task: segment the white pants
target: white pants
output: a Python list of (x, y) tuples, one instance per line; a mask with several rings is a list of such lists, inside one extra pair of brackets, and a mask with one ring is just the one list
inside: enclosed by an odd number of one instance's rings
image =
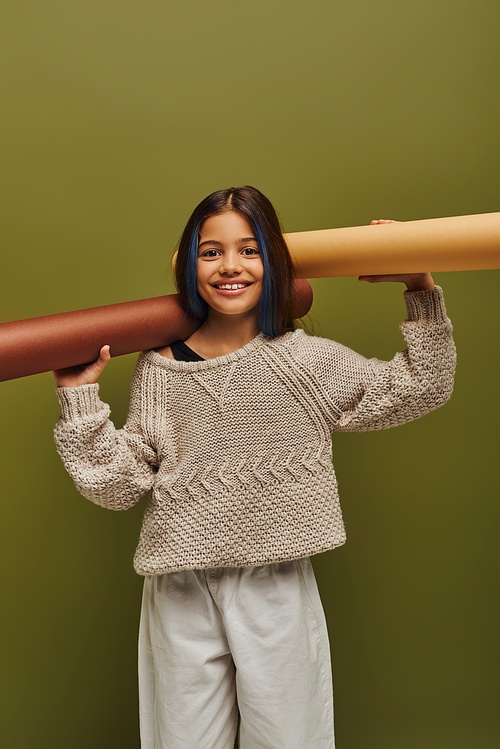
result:
[(239, 749), (333, 749), (333, 698), (329, 643), (325, 618), (310, 559), (297, 560), (258, 567), (189, 570), (145, 578), (139, 640), (139, 680), (141, 749), (233, 749), (237, 727), (238, 707), (240, 712)]

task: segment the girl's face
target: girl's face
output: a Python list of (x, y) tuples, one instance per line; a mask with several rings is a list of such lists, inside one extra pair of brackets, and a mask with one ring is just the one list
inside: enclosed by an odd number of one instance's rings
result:
[(222, 314), (241, 314), (254, 310), (258, 317), (264, 272), (263, 265), (254, 231), (246, 218), (237, 212), (232, 211), (212, 216), (205, 220), (200, 235), (197, 266), (197, 290), (211, 308)]

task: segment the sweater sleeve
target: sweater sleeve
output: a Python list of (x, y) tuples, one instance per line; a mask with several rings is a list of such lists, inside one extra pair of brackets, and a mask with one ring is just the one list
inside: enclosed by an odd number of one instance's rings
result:
[(130, 388), (130, 406), (126, 423), (123, 428), (118, 430), (109, 419), (110, 407), (98, 399), (99, 384), (62, 388), (57, 388), (56, 392), (61, 406), (61, 416), (54, 429), (56, 446), (66, 468), (79, 492), (90, 501), (112, 510), (125, 510), (137, 503), (152, 487), (158, 466), (156, 450), (148, 442), (141, 427), (142, 418), (141, 399), (141, 379), (142, 365), (140, 356)]
[(389, 361), (368, 359), (333, 341), (328, 342), (326, 354), (318, 359), (315, 367), (317, 375), (326, 392), (331, 408), (335, 431), (357, 432), (390, 428), (416, 419), (441, 406), (448, 401), (452, 393), (456, 360), (456, 351), (452, 336), (452, 326), (447, 316), (441, 288), (436, 286), (433, 290), (408, 292), (404, 294), (409, 318), (399, 326), (407, 346), (406, 350), (398, 353)]

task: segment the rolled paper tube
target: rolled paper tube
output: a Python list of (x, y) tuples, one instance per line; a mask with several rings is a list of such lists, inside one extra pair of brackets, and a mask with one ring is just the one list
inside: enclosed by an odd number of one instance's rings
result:
[(481, 214), (403, 222), (292, 233), (284, 234), (293, 259), (297, 277), (312, 278), (409, 273), (493, 269), (500, 268), (500, 213)]
[[(181, 305), (178, 294), (170, 295), (15, 321), (0, 324), (0, 381), (7, 380), (95, 361), (102, 346), (109, 343), (112, 356), (116, 356), (166, 346), (176, 340), (188, 338), (199, 326), (199, 320), (189, 315)], [(312, 289), (308, 281), (302, 279), (295, 282), (295, 309), (297, 318), (303, 317), (310, 309), (312, 302)]]
[(500, 268), (500, 213), (482, 214), (345, 228), (287, 234), (286, 239), (296, 266), (298, 276), (306, 278), (341, 276), (376, 275), (407, 273), (476, 270)]

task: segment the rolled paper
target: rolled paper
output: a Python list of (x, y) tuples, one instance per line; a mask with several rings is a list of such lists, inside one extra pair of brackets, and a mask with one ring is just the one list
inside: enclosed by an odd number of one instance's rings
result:
[[(349, 276), (492, 269), (500, 269), (500, 213), (482, 214), (353, 227), (290, 233), (284, 235), (292, 256), (298, 278), (315, 278)], [(176, 254), (172, 260), (175, 267)]]
[[(97, 360), (102, 346), (108, 344), (113, 357), (130, 353), (157, 348), (168, 345), (174, 341), (187, 339), (199, 326), (199, 320), (188, 314), (181, 304), (178, 294), (164, 296), (9, 322), (0, 324), (0, 382), (39, 373), (88, 363)], [(312, 288), (306, 280), (296, 280), (295, 285), (295, 312), (297, 318), (303, 317), (310, 309), (312, 302)]]
[(500, 268), (500, 213), (482, 214), (363, 226), (295, 233), (285, 235), (296, 269), (297, 276), (307, 278), (453, 271), (495, 269)]

